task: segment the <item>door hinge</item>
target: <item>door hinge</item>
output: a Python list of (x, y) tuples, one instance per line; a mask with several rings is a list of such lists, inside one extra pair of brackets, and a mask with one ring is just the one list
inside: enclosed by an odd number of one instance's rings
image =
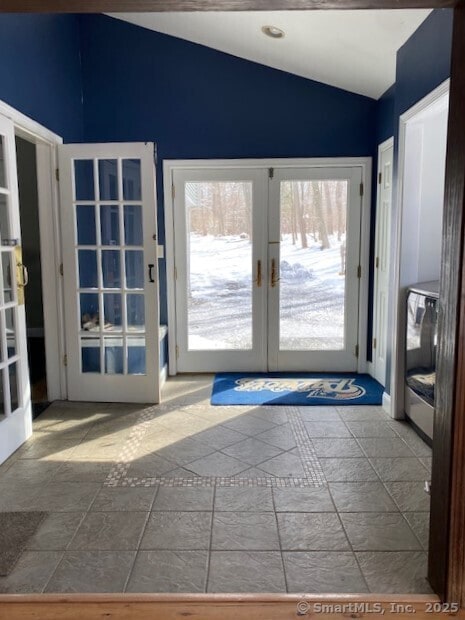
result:
[(59, 168), (57, 168), (56, 167), (55, 172), (56, 181), (59, 182), (60, 178)]
[(175, 265), (174, 270), (174, 279), (177, 280), (177, 269)]
[(158, 150), (157, 143), (154, 143), (154, 162), (156, 166), (158, 163)]
[(360, 196), (363, 197), (364, 193), (364, 185), (362, 181), (360, 184)]
[(382, 182), (382, 174), (380, 171), (378, 174), (378, 183), (381, 184)]
[(63, 264), (62, 262), (59, 267), (59, 272), (62, 277), (64, 275), (64, 271)]
[(274, 170), (273, 168), (269, 168), (268, 171), (269, 179), (273, 179), (274, 175)]
[(66, 368), (68, 364), (68, 359), (67, 354), (64, 354), (63, 359), (63, 364)]
[(359, 355), (359, 347), (358, 343), (355, 347), (355, 355), (358, 359)]
[(180, 346), (176, 345), (176, 358), (179, 358), (179, 347)]
[(172, 198), (174, 201), (175, 197), (175, 186), (173, 182), (172, 184)]
[(375, 268), (378, 269), (379, 267), (379, 257), (376, 257), (375, 262)]
[(361, 265), (358, 265), (357, 272), (357, 276), (360, 280), (362, 273)]
[(377, 340), (375, 337), (373, 340), (373, 349), (376, 349), (377, 347)]

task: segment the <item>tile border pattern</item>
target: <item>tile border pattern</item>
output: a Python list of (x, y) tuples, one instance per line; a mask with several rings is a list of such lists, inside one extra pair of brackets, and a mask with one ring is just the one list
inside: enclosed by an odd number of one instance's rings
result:
[(112, 467), (104, 483), (105, 487), (184, 487), (197, 488), (228, 487), (252, 487), (282, 488), (289, 487), (294, 488), (319, 487), (327, 484), (322, 468), (312, 443), (297, 407), (285, 407), (286, 414), (296, 443), (304, 471), (306, 477), (281, 477), (267, 476), (264, 471), (264, 477), (251, 477), (231, 476), (227, 477), (197, 476), (170, 477), (169, 475), (149, 477), (128, 477), (127, 474), (131, 463), (139, 448), (152, 420), (158, 413), (155, 405), (145, 409), (141, 412), (128, 438), (124, 444), (118, 459)]

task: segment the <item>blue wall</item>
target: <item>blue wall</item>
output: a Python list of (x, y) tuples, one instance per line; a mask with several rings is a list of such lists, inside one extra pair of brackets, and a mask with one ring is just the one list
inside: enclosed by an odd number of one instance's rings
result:
[(83, 124), (82, 117), (82, 97), (78, 18), (72, 15), (14, 15), (1, 14), (0, 19), (0, 99), (62, 136), (67, 141), (78, 141), (82, 139)]
[[(376, 121), (376, 104), (374, 100), (215, 51), (206, 47), (147, 30), (104, 16), (82, 16), (80, 20), (84, 100), (84, 140), (89, 141), (156, 141), (159, 159), (200, 158), (294, 157), (371, 156), (374, 149), (373, 129)], [(158, 175), (160, 238), (163, 243), (163, 206), (161, 164)], [(164, 265), (161, 265), (161, 320), (166, 321)]]

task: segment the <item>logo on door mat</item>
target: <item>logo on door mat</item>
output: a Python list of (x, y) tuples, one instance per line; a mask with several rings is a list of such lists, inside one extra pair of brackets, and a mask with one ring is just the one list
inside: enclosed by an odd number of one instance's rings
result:
[(253, 392), (269, 391), (275, 393), (290, 392), (307, 393), (307, 398), (323, 398), (339, 400), (348, 400), (360, 398), (366, 394), (366, 390), (355, 383), (356, 379), (352, 378), (313, 378), (309, 379), (283, 378), (246, 378), (235, 380), (236, 386), (234, 391)]

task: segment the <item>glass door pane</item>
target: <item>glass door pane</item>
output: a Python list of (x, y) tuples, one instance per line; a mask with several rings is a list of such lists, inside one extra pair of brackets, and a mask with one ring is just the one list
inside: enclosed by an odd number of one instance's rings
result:
[(252, 302), (253, 298), (252, 273), (252, 182), (190, 182), (185, 184), (186, 223), (187, 231), (187, 290), (188, 350), (252, 350)]
[(281, 181), (280, 196), (280, 247), (279, 346), (280, 350), (336, 351), (345, 349), (346, 232), (348, 193), (348, 180), (316, 180)]

